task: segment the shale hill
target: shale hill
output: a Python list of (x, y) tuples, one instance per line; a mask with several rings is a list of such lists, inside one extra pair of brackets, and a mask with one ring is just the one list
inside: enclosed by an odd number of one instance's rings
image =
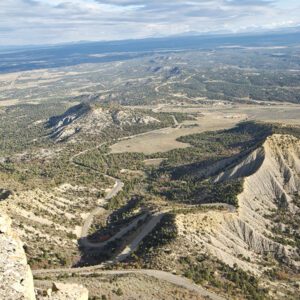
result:
[[(278, 264), (284, 264), (294, 269), (300, 269), (298, 242), (299, 230), (285, 219), (283, 215), (289, 215), (289, 219), (296, 220), (299, 210), (300, 170), (300, 142), (295, 136), (275, 134), (266, 139), (263, 145), (255, 150), (243, 159), (240, 163), (215, 177), (215, 182), (219, 182), (239, 178), (244, 178), (243, 191), (238, 197), (238, 207), (236, 211), (231, 213), (217, 212), (209, 212), (207, 217), (200, 218), (196, 224), (205, 232), (196, 238), (201, 240), (207, 250), (222, 261), (232, 266), (236, 264), (242, 268), (260, 274), (265, 270), (265, 257), (271, 255)], [(187, 219), (179, 215), (178, 220), (179, 228), (184, 228), (194, 234), (195, 226), (188, 226), (192, 218)], [(282, 219), (278, 219), (278, 215), (282, 215)]]
[[(300, 237), (299, 222), (300, 200), (300, 141), (295, 135), (284, 133), (272, 133), (251, 150), (249, 149), (235, 161), (231, 160), (230, 165), (224, 166), (224, 162), (220, 161), (211, 165), (213, 171), (218, 170), (209, 179), (215, 184), (220, 184), (236, 180), (242, 181), (242, 191), (238, 193), (236, 207), (228, 205), (220, 209), (215, 209), (213, 204), (207, 204), (209, 208), (200, 210), (195, 206), (191, 205), (190, 209), (175, 214), (172, 223), (172, 231), (169, 222), (167, 227), (173, 232), (172, 239), (166, 234), (166, 229), (156, 230), (156, 235), (164, 236), (165, 240), (169, 237), (169, 243), (158, 245), (155, 251), (139, 252), (150, 267), (158, 267), (181, 271), (188, 276), (203, 283), (210, 276), (221, 285), (225, 278), (230, 273), (228, 267), (236, 274), (236, 268), (263, 279), (267, 287), (273, 286), (274, 293), (286, 291), (295, 294), (294, 285), (285, 282), (283, 287), (276, 281), (277, 275), (270, 281), (270, 274), (299, 274), (300, 266)], [(271, 299), (283, 299), (278, 296)], [(214, 206), (222, 206), (219, 202)]]

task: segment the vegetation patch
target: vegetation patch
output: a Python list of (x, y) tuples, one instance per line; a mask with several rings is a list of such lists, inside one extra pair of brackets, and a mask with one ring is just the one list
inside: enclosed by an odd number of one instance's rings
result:
[(140, 259), (142, 259), (144, 263), (151, 262), (153, 257), (155, 257), (155, 252), (156, 254), (157, 249), (168, 245), (176, 239), (178, 232), (175, 223), (175, 215), (170, 213), (164, 215), (160, 222), (159, 222), (149, 235), (146, 236), (140, 244), (138, 248), (131, 256), (130, 261), (133, 262), (139, 262)]
[(101, 216), (100, 220), (95, 220), (92, 227), (90, 228), (92, 233), (88, 237), (89, 240), (94, 241), (104, 241), (112, 237), (120, 230), (131, 222), (144, 212), (141, 210), (143, 199), (141, 196), (133, 196), (126, 204), (110, 213), (112, 211), (107, 211), (108, 215), (103, 221), (103, 213)]
[(180, 259), (181, 265), (182, 263), (184, 275), (188, 278), (192, 279), (195, 283), (203, 285), (208, 284), (222, 291), (228, 296), (234, 297), (234, 299), (239, 299), (260, 300), (267, 299), (267, 291), (260, 287), (258, 278), (242, 270), (235, 264), (233, 268), (215, 259), (207, 257), (205, 254), (197, 257), (193, 257), (187, 256)]
[(245, 122), (232, 129), (215, 132), (209, 132), (182, 137), (178, 140), (191, 144), (190, 148), (173, 150), (166, 153), (166, 160), (162, 163), (160, 168), (153, 170), (151, 176), (153, 180), (149, 188), (151, 193), (162, 196), (171, 201), (180, 202), (190, 204), (213, 203), (225, 203), (237, 206), (237, 195), (242, 192), (243, 179), (230, 180), (220, 183), (215, 183), (213, 175), (209, 173), (210, 168), (217, 163), (222, 160), (228, 159), (228, 165), (242, 158), (245, 151), (259, 146), (272, 131), (271, 125), (249, 122)]

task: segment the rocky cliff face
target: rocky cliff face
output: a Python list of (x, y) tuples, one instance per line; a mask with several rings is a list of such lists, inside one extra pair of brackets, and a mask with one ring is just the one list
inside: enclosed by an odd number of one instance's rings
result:
[[(177, 219), (179, 234), (183, 236), (188, 232), (189, 240), (193, 243), (202, 244), (207, 251), (229, 265), (237, 264), (244, 269), (260, 274), (269, 267), (266, 263), (266, 257), (272, 257), (278, 263), (283, 263), (295, 269), (300, 269), (299, 253), (294, 241), (288, 238), (283, 242), (282, 237), (272, 230), (278, 225), (271, 216), (283, 207), (293, 219), (300, 212), (295, 200), (299, 196), (300, 186), (300, 141), (295, 137), (288, 135), (273, 135), (266, 140), (262, 147), (255, 150), (240, 163), (236, 166), (218, 175), (215, 181), (221, 181), (234, 178), (244, 178), (244, 190), (238, 197), (239, 207), (234, 211), (223, 211), (217, 212), (211, 211), (207, 213), (184, 216), (180, 214)], [(285, 230), (292, 232), (294, 229), (285, 224), (279, 224)]]
[(71, 284), (53, 283), (52, 288), (46, 290), (38, 289), (34, 290), (34, 285), (32, 273), (27, 261), (25, 252), (21, 241), (14, 231), (11, 228), (11, 219), (1, 211), (0, 220), (0, 299), (11, 300), (73, 300), (88, 300), (88, 291), (85, 287), (75, 284)]
[(11, 229), (11, 221), (8, 216), (1, 213), (0, 220), (0, 299), (13, 300), (21, 299), (28, 300), (32, 300), (36, 299), (35, 297), (32, 273), (28, 264), (21, 240), (18, 237)]

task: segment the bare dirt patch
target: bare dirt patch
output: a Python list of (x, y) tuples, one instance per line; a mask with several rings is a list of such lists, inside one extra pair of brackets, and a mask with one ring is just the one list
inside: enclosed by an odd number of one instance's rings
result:
[(157, 158), (153, 159), (149, 159), (145, 160), (144, 161), (145, 166), (159, 166), (162, 162), (163, 160), (164, 162), (164, 158)]
[[(88, 275), (68, 278), (62, 281), (65, 282), (79, 283), (88, 288), (90, 297), (97, 297), (97, 299), (107, 299), (116, 300), (120, 299), (129, 300), (137, 300), (141, 299), (154, 300), (158, 300), (162, 299), (169, 300), (177, 299), (196, 300), (205, 299), (197, 293), (186, 289), (152, 277), (139, 274), (109, 275), (104, 275), (92, 274)], [(37, 286), (42, 287), (47, 286), (47, 282), (37, 280), (35, 282)]]
[(18, 99), (12, 99), (8, 100), (0, 100), (0, 107), (4, 107), (16, 105), (20, 102), (19, 101)]

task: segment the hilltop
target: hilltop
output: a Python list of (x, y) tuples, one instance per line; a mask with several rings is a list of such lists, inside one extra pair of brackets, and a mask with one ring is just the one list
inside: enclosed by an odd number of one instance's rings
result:
[(45, 125), (50, 131), (50, 137), (57, 141), (63, 141), (75, 136), (78, 133), (95, 135), (105, 130), (106, 128), (113, 127), (121, 129), (125, 126), (142, 125), (146, 125), (154, 123), (161, 123), (158, 119), (145, 114), (130, 109), (126, 109), (119, 107), (104, 107), (104, 106), (81, 103), (70, 108), (64, 113), (62, 115), (51, 117)]

